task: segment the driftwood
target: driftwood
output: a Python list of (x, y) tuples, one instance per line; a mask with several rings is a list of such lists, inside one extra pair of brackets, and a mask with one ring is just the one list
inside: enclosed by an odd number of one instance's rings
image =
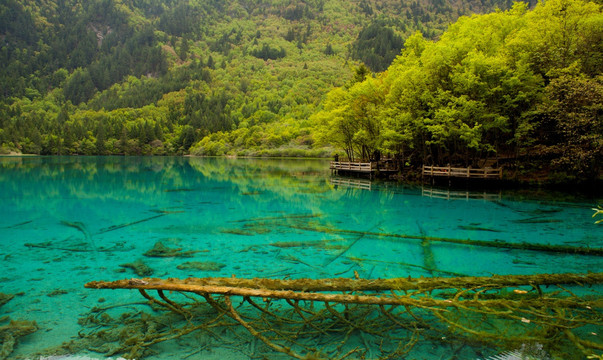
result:
[[(480, 347), (489, 346), (501, 352), (515, 350), (524, 344), (542, 344), (553, 354), (567, 360), (600, 353), (602, 345), (588, 336), (603, 325), (603, 300), (596, 289), (603, 281), (603, 273), (584, 274), (553, 274), (442, 278), (349, 279), (344, 278), (283, 280), (259, 278), (251, 279), (215, 278), (161, 279), (156, 278), (128, 279), (109, 282), (96, 281), (85, 284), (86, 288), (105, 289), (136, 289), (150, 302), (182, 316), (187, 325), (147, 341), (148, 345), (210, 327), (194, 314), (201, 304), (209, 305), (219, 317), (210, 319), (211, 327), (218, 326), (217, 319), (228, 319), (241, 326), (270, 349), (299, 359), (322, 358), (344, 358), (356, 353), (359, 357), (378, 358), (403, 357), (418, 342), (450, 342), (454, 344), (475, 344)], [(168, 298), (166, 291), (175, 293), (199, 295), (205, 302), (183, 303)], [(353, 337), (366, 345), (353, 347), (346, 345)], [(379, 343), (380, 355), (376, 355), (372, 343)], [(241, 299), (239, 305), (233, 305), (233, 296)], [(157, 291), (159, 298), (152, 297), (147, 291)], [(136, 357), (142, 355), (138, 346)]]

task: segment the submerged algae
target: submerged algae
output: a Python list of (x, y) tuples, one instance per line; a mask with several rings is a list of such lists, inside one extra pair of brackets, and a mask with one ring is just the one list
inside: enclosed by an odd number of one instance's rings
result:
[(0, 307), (7, 303), (15, 297), (13, 296), (15, 295), (11, 294), (0, 293)]
[(20, 338), (35, 332), (39, 329), (35, 321), (21, 320), (11, 320), (8, 325), (0, 326), (0, 338), (2, 345), (0, 349), (0, 360), (8, 359), (10, 354), (12, 353)]
[(131, 263), (122, 264), (118, 265), (123, 268), (127, 268), (131, 269), (139, 276), (149, 276), (153, 274), (153, 270), (140, 259), (137, 260)]
[(201, 252), (199, 250), (183, 251), (182, 248), (170, 248), (165, 246), (162, 242), (159, 241), (155, 243), (154, 247), (143, 254), (144, 256), (151, 257), (193, 257), (195, 253)]
[(219, 271), (226, 266), (225, 264), (209, 261), (202, 262), (198, 261), (190, 261), (177, 266), (177, 269), (182, 270), (187, 270), (210, 271)]

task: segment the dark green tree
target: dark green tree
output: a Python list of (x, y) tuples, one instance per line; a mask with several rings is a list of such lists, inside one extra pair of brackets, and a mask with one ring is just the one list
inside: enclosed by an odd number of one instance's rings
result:
[(76, 105), (89, 100), (93, 96), (96, 91), (96, 89), (89, 72), (87, 69), (77, 68), (67, 80), (63, 91), (65, 98)]

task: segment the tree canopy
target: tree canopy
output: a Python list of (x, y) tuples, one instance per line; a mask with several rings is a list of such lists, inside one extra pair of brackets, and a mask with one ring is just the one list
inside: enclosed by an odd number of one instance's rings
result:
[(603, 62), (599, 61), (601, 41), (594, 45), (593, 39), (601, 39), (603, 32), (603, 16), (600, 5), (590, 2), (567, 0), (549, 0), (530, 10), (525, 4), (516, 3), (511, 10), (460, 18), (436, 41), (427, 40), (418, 32), (407, 39), (402, 52), (385, 72), (348, 87), (341, 87), (330, 92), (322, 110), (314, 116), (325, 143), (332, 142), (343, 148), (350, 158), (367, 158), (371, 151), (377, 150), (400, 156), (404, 162), (420, 164), (483, 166), (486, 158), (512, 159), (515, 164), (539, 167), (577, 177), (598, 177), (601, 169), (600, 161), (603, 150), (603, 134), (601, 90)]

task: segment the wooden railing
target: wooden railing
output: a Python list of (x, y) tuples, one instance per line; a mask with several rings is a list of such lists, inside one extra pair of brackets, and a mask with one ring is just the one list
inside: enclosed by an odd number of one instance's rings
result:
[(369, 173), (373, 171), (372, 163), (368, 162), (369, 163), (351, 162), (347, 162), (331, 161), (330, 165), (330, 169), (335, 170), (344, 170), (358, 172), (365, 172)]
[(446, 167), (430, 166), (423, 165), (423, 176), (429, 176), (467, 178), (498, 179), (502, 178), (502, 168), (463, 168), (447, 166)]

